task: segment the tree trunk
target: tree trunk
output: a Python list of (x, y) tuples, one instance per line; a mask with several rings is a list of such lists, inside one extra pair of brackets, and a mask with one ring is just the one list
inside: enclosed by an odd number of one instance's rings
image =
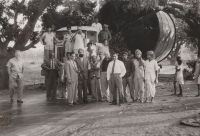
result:
[(7, 50), (7, 46), (4, 44), (5, 45), (1, 44), (0, 53), (0, 63), (1, 61), (0, 66), (0, 89), (7, 89), (9, 84), (9, 77), (7, 72), (7, 68), (6, 65), (9, 59), (11, 59), (14, 55), (13, 51), (9, 52)]

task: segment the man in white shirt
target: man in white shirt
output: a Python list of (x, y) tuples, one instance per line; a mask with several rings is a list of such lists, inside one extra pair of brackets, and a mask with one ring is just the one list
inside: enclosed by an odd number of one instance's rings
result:
[[(98, 28), (97, 29), (97, 34), (100, 34), (98, 33), (102, 30), (102, 26), (101, 23), (98, 22), (98, 18), (97, 17), (94, 19), (94, 23), (92, 23), (92, 27)], [(98, 36), (99, 35), (97, 35), (97, 36)]]
[(117, 105), (117, 88), (119, 92), (119, 106), (123, 101), (123, 89), (122, 78), (126, 73), (126, 69), (123, 62), (119, 60), (118, 59), (118, 55), (119, 54), (115, 53), (113, 55), (113, 61), (110, 62), (107, 69), (107, 79), (109, 83), (110, 81), (111, 85), (111, 91), (113, 94), (113, 100), (112, 104), (115, 105)]
[(15, 57), (9, 60), (6, 66), (7, 66), (8, 73), (9, 77), (9, 84), (10, 96), (10, 100), (11, 104), (13, 101), (13, 99), (14, 91), (17, 84), (18, 89), (17, 92), (17, 103), (23, 103), (23, 101), (21, 99), (23, 91), (24, 84), (24, 80), (23, 75), (25, 66), (24, 63), (25, 62), (20, 59), (20, 51), (16, 50), (15, 53)]
[(55, 41), (60, 42), (55, 36), (55, 35), (52, 31), (51, 27), (48, 27), (47, 30), (47, 32), (46, 32), (41, 36), (40, 41), (42, 45), (43, 43), (44, 47), (44, 59), (45, 61), (49, 61), (49, 56), (52, 52), (53, 54), (54, 46), (54, 40), (57, 40)]

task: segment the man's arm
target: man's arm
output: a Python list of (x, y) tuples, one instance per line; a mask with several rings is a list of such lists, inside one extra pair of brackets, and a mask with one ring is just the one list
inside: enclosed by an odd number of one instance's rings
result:
[(7, 66), (7, 70), (9, 77), (11, 73), (11, 68), (10, 70), (11, 66), (11, 64), (10, 60), (9, 60), (6, 66)]
[(126, 70), (125, 66), (123, 62), (121, 62), (120, 66), (121, 72), (120, 77), (122, 77), (126, 74)]
[(108, 32), (109, 39), (108, 40), (109, 42), (112, 38), (110, 31), (108, 29), (107, 33)]
[(44, 32), (40, 39), (40, 43), (44, 45), (46, 44), (43, 42), (43, 41), (45, 37), (45, 33)]
[(54, 39), (58, 42), (60, 42), (56, 37), (54, 33)]
[(68, 82), (71, 83), (71, 79), (72, 81), (71, 77), (70, 68), (70, 64), (67, 62), (65, 62), (65, 68), (64, 66), (65, 70), (66, 76)]
[(111, 70), (111, 62), (110, 62), (107, 69), (107, 80), (109, 81), (110, 80)]

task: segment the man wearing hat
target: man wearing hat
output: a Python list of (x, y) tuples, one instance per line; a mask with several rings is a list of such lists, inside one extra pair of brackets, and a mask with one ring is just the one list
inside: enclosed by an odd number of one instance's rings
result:
[(44, 46), (44, 59), (45, 61), (49, 61), (49, 55), (53, 52), (54, 48), (54, 40), (58, 41), (56, 42), (61, 42), (54, 36), (56, 35), (52, 32), (52, 28), (50, 27), (51, 26), (47, 27), (47, 32), (43, 33), (42, 37), (41, 35), (40, 41)]
[(134, 79), (134, 89), (135, 87), (134, 92), (135, 90), (134, 95), (134, 100), (136, 100), (140, 102), (144, 102), (144, 79), (145, 81), (144, 76), (144, 66), (145, 62), (142, 58), (142, 53), (138, 48), (135, 52), (135, 57), (137, 58), (133, 59), (133, 64), (134, 70), (133, 72), (134, 76), (133, 81)]
[(108, 25), (106, 24), (104, 24), (103, 30), (101, 30), (98, 36), (99, 41), (100, 43), (104, 43), (105, 39), (106, 40), (109, 42), (112, 38), (110, 31), (108, 29)]
[(124, 101), (127, 102), (127, 90), (126, 92), (127, 85), (129, 87), (130, 95), (133, 101), (134, 99), (134, 95), (132, 81), (132, 64), (130, 60), (128, 58), (128, 52), (123, 52), (123, 56), (122, 61), (124, 64), (126, 69), (126, 73), (122, 79), (123, 79), (123, 87), (124, 97)]
[(81, 49), (83, 49), (84, 51), (85, 46), (84, 48), (85, 39), (85, 35), (82, 31), (82, 27), (80, 26), (77, 27), (77, 32), (75, 34), (73, 38), (74, 40), (74, 50), (75, 54), (78, 54), (78, 50)]

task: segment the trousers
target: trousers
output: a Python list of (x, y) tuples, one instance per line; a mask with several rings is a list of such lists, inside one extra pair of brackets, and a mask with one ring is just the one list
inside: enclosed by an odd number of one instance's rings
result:
[(143, 78), (134, 78), (134, 84), (135, 88), (134, 92), (135, 90), (134, 95), (135, 93), (134, 97), (135, 101), (137, 99), (143, 100), (144, 96), (144, 82)]
[(102, 100), (101, 89), (100, 83), (100, 79), (99, 79), (95, 77), (94, 76), (91, 80), (91, 84), (92, 92), (93, 97), (97, 100)]
[(46, 88), (47, 92), (46, 93), (46, 97), (48, 98), (52, 97), (50, 98), (56, 98), (56, 93), (58, 85), (58, 80), (57, 73), (56, 75), (57, 70), (51, 70), (50, 69), (49, 74), (46, 80), (47, 82)]
[(10, 97), (12, 100), (16, 86), (16, 84), (18, 88), (17, 91), (17, 100), (19, 100), (23, 97), (22, 96), (24, 85), (24, 80), (22, 76), (22, 78), (16, 77), (18, 78), (15, 78), (11, 76), (9, 78), (9, 85)]
[(78, 83), (78, 95), (79, 101), (87, 101), (87, 86), (88, 82), (87, 84), (87, 79), (82, 79), (81, 82)]
[(110, 82), (107, 81), (107, 72), (101, 72), (101, 79), (100, 77), (101, 83), (101, 89), (102, 97), (106, 98), (108, 101), (112, 102), (113, 98), (113, 96), (111, 92), (111, 91), (110, 87), (111, 88)]
[(119, 93), (119, 103), (122, 103), (123, 101), (123, 91), (122, 78), (118, 75), (120, 74), (111, 74), (110, 79), (111, 85), (111, 89), (113, 96), (113, 102), (116, 103), (117, 103), (117, 89)]
[(131, 99), (134, 99), (134, 91), (133, 87), (135, 87), (133, 85), (132, 76), (125, 78), (123, 78), (123, 86), (124, 100), (127, 100), (127, 85), (129, 87), (129, 91), (130, 93)]
[(75, 103), (78, 101), (76, 100), (78, 88), (78, 81), (73, 81), (72, 83), (67, 85), (68, 97), (68, 103)]

